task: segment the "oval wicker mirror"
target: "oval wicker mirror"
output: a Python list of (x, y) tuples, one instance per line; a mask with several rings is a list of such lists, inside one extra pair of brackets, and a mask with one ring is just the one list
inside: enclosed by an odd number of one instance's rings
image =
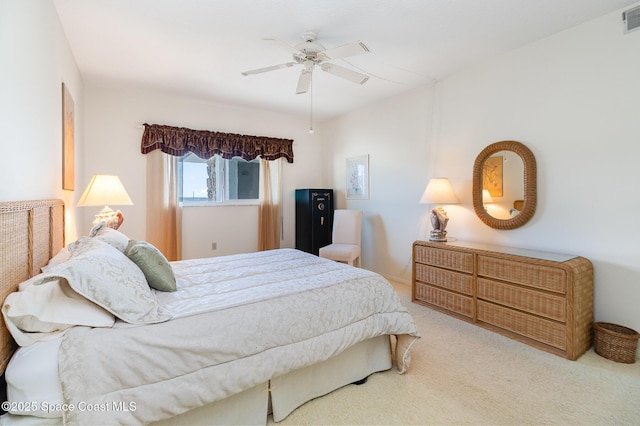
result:
[[(500, 141), (492, 144), (486, 147), (477, 157), (474, 164), (473, 175), (473, 188), (472, 193), (474, 209), (477, 215), (484, 223), (493, 228), (506, 230), (518, 228), (528, 222), (535, 213), (537, 202), (537, 182), (536, 161), (534, 155), (526, 146), (519, 142), (513, 141)], [(491, 216), (485, 207), (483, 200), (483, 189), (485, 189), (485, 178), (484, 173), (487, 160), (501, 151), (510, 151), (515, 153), (522, 159), (524, 172), (523, 181), (523, 202), (521, 207), (514, 211), (513, 216), (507, 219), (501, 219)]]

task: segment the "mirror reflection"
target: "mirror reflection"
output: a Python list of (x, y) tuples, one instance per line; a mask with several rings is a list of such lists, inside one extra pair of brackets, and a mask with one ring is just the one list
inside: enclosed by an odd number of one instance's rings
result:
[(521, 158), (515, 153), (511, 151), (502, 151), (486, 159), (483, 166), (483, 202), (486, 212), (491, 216), (497, 219), (508, 219), (513, 217), (521, 212), (524, 199), (524, 164)]

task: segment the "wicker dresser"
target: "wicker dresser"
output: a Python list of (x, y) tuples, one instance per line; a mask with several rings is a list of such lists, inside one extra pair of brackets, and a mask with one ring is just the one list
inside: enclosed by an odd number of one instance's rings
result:
[(413, 264), (412, 297), (413, 302), (429, 307), (478, 325), (535, 347), (572, 360), (576, 359), (591, 347), (593, 315), (593, 268), (589, 259), (568, 255), (466, 242), (451, 242), (443, 243), (416, 241), (413, 246)]

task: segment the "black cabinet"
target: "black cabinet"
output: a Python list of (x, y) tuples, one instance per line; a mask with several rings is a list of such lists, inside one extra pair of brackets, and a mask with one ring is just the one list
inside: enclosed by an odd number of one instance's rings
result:
[(313, 254), (318, 255), (319, 249), (331, 243), (332, 239), (332, 229), (334, 208), (333, 199), (333, 189), (297, 189), (295, 193), (296, 207), (296, 248)]

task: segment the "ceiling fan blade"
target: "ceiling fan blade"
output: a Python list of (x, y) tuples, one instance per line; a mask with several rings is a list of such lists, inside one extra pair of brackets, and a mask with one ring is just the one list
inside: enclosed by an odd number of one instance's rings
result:
[(300, 74), (296, 91), (296, 94), (301, 94), (306, 93), (309, 89), (311, 81), (312, 73), (312, 72), (306, 70), (302, 70)]
[(342, 78), (358, 84), (364, 84), (369, 78), (369, 76), (360, 73), (340, 66), (328, 63), (321, 64), (321, 69), (324, 71)]
[(282, 40), (278, 39), (270, 38), (264, 38), (261, 40), (267, 41), (276, 46), (284, 49), (295, 55), (301, 55), (301, 52), (297, 49)]
[(279, 69), (286, 68), (290, 67), (297, 64), (294, 62), (287, 62), (289, 63), (285, 63), (266, 67), (247, 71), (240, 73), (245, 76), (262, 73), (271, 71)]
[(318, 56), (325, 60), (331, 60), (368, 53), (369, 51), (368, 47), (361, 41), (356, 42), (347, 44), (333, 48), (327, 49), (319, 53)]

